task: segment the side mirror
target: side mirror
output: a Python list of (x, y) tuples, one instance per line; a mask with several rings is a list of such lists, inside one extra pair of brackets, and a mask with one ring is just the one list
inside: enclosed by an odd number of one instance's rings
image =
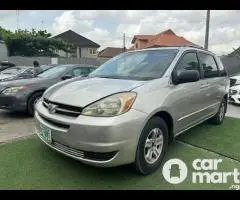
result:
[(182, 83), (195, 82), (199, 80), (200, 80), (200, 73), (196, 70), (188, 70), (184, 71), (181, 71), (177, 76), (177, 72), (175, 70), (172, 74), (172, 80), (175, 85)]
[(70, 79), (74, 76), (70, 75), (64, 75), (63, 77), (62, 75), (62, 80)]

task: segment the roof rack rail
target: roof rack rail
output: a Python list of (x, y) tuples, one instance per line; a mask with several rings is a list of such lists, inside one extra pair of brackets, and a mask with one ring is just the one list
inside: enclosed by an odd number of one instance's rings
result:
[(178, 47), (190, 47), (203, 50), (211, 53), (214, 53), (212, 52), (211, 51), (204, 48), (200, 46), (188, 45), (181, 45)]
[(202, 47), (197, 45), (179, 45), (179, 47), (190, 47), (206, 50)]

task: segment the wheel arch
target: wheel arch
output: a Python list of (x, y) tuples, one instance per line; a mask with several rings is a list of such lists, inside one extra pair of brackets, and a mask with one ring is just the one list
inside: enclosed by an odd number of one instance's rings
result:
[(174, 119), (172, 115), (169, 111), (165, 110), (160, 110), (153, 112), (146, 120), (144, 124), (143, 125), (142, 131), (143, 130), (148, 121), (154, 117), (161, 117), (166, 123), (168, 127), (169, 137), (169, 141), (172, 141), (174, 137)]
[(27, 102), (28, 103), (30, 98), (35, 94), (38, 93), (42, 92), (43, 94), (46, 89), (47, 88), (45, 88), (41, 89), (39, 89), (32, 92), (28, 95)]

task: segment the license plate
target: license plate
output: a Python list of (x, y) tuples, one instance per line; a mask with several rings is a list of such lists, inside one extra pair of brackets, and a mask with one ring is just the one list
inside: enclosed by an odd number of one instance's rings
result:
[(42, 138), (46, 141), (50, 143), (52, 142), (51, 131), (52, 130), (42, 124), (40, 124), (40, 133), (39, 133)]

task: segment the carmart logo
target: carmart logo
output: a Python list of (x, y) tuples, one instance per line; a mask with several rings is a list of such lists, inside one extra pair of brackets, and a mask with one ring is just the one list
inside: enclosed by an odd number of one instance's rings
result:
[(182, 160), (178, 159), (170, 159), (164, 164), (162, 172), (165, 179), (167, 181), (172, 184), (177, 184), (181, 183), (186, 179), (188, 172), (187, 166), (186, 165)]

